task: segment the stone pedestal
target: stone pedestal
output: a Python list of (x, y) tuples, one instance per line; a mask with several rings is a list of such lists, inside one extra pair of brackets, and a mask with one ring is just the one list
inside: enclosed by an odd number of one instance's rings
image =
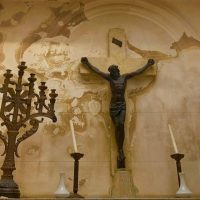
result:
[(130, 170), (122, 169), (117, 169), (115, 172), (112, 183), (113, 183), (111, 193), (111, 197), (114, 198), (128, 198), (135, 197), (134, 186), (132, 178), (132, 174)]

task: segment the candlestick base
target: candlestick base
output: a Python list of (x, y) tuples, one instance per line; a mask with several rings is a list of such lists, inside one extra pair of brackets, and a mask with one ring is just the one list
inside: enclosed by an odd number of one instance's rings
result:
[(180, 174), (179, 172), (180, 181), (180, 185), (179, 189), (176, 193), (176, 197), (181, 197), (185, 198), (189, 197), (188, 198), (192, 196), (192, 192), (190, 190), (187, 186), (185, 182), (185, 175), (182, 171)]
[(78, 194), (72, 193), (69, 194), (71, 195), (67, 198), (84, 198), (84, 197)]
[(54, 193), (56, 197), (61, 197), (62, 198), (69, 197), (70, 194), (65, 185), (65, 173), (60, 173), (60, 179), (58, 187), (55, 193)]

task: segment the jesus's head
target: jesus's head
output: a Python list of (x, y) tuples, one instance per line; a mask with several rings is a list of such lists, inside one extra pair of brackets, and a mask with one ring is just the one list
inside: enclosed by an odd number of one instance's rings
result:
[(114, 79), (118, 79), (120, 76), (120, 70), (119, 70), (117, 65), (111, 65), (108, 69), (108, 70), (110, 73), (111, 78)]

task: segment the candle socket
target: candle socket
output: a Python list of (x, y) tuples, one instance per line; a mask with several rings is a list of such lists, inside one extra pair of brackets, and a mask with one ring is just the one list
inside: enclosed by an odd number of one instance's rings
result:
[(73, 187), (73, 192), (74, 193), (70, 194), (69, 198), (84, 198), (84, 197), (78, 194), (78, 188), (79, 180), (78, 182), (79, 168), (79, 161), (84, 155), (84, 154), (76, 152), (71, 154), (70, 154), (72, 158), (73, 156), (74, 162), (74, 172)]
[(176, 166), (178, 179), (179, 187), (180, 185), (180, 178), (179, 173), (182, 172), (181, 163), (181, 159), (184, 158), (184, 154), (176, 153), (171, 155), (170, 155), (172, 159), (174, 159), (176, 162)]

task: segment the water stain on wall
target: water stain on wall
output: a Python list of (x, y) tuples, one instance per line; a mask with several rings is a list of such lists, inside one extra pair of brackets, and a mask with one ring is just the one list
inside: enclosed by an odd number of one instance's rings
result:
[(172, 58), (172, 56), (166, 54), (159, 51), (143, 50), (138, 48), (132, 44), (127, 41), (127, 45), (129, 49), (140, 55), (144, 58), (149, 58), (157, 60), (157, 61), (167, 59)]
[(3, 27), (7, 27), (14, 26), (20, 23), (23, 18), (26, 14), (27, 13), (22, 12), (18, 12), (16, 13), (11, 17), (13, 18), (9, 18), (11, 19), (1, 21), (1, 22), (0, 26)]
[(4, 55), (3, 48), (4, 38), (3, 33), (0, 32), (0, 63), (2, 63), (5, 58), (5, 53)]
[(72, 2), (64, 3), (62, 5), (57, 8), (50, 8), (52, 12), (51, 16), (44, 22), (41, 23), (40, 26), (21, 42), (20, 48), (16, 51), (16, 58), (17, 62), (20, 58), (20, 54), (21, 56), (29, 46), (44, 37), (47, 38), (51, 38), (57, 36), (62, 36), (69, 37), (71, 33), (70, 29), (76, 26), (87, 19), (84, 13), (84, 4), (80, 3), (76, 3), (78, 2), (76, 1)]
[(174, 49), (176, 51), (177, 55), (175, 56), (168, 55), (164, 53), (159, 51), (143, 50), (138, 48), (132, 44), (127, 41), (127, 45), (129, 49), (140, 55), (144, 58), (150, 58), (154, 59), (158, 61), (172, 58), (177, 57), (182, 50), (192, 47), (196, 47), (200, 48), (200, 41), (192, 37), (190, 37), (184, 32), (183, 34), (178, 41), (172, 43), (172, 44), (170, 47), (170, 49)]
[(183, 34), (177, 42), (171, 43), (173, 44), (169, 47), (172, 49), (176, 50), (177, 53), (177, 57), (181, 51), (188, 48), (192, 47), (196, 47), (200, 48), (200, 41), (199, 41), (196, 39), (190, 36), (190, 37), (184, 32)]
[[(20, 24), (23, 20), (26, 15), (30, 10), (29, 8), (26, 9), (22, 11), (15, 7), (15, 3), (17, 2), (11, 2), (11, 1), (7, 4), (11, 6), (7, 11), (2, 3), (0, 3), (0, 14), (1, 12), (0, 27), (3, 28), (7, 28), (16, 26)], [(6, 2), (3, 3), (6, 5)]]

